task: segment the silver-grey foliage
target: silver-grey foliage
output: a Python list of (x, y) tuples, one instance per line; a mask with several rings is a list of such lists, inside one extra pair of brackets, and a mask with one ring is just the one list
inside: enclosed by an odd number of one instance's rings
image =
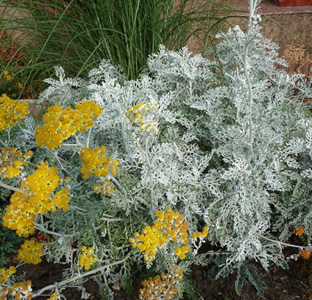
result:
[[(62, 90), (66, 101), (93, 99), (105, 109), (94, 130), (95, 134), (89, 145), (97, 146), (102, 143), (114, 157), (119, 159), (121, 167), (117, 177), (120, 186), (108, 201), (103, 199), (106, 213), (113, 217), (120, 209), (127, 216), (138, 216), (147, 223), (156, 210), (173, 207), (186, 217), (192, 229), (200, 228), (199, 221), (205, 221), (210, 230), (209, 237), (211, 242), (221, 248), (225, 256), (219, 276), (223, 276), (242, 266), (241, 272), (248, 273), (244, 263), (250, 260), (257, 260), (267, 270), (271, 262), (283, 265), (285, 260), (280, 251), (296, 227), (304, 226), (310, 244), (311, 231), (312, 143), (312, 122), (309, 108), (305, 101), (311, 94), (311, 82), (306, 82), (302, 74), (290, 75), (277, 65), (286, 65), (285, 61), (278, 57), (276, 44), (260, 35), (259, 17), (252, 11), (247, 34), (237, 26), (216, 36), (222, 40), (217, 47), (214, 59), (210, 60), (200, 55), (192, 56), (185, 47), (179, 52), (171, 51), (160, 45), (159, 53), (151, 55), (148, 62), (148, 72), (135, 81), (125, 81), (118, 68), (113, 67), (108, 61), (103, 61), (98, 69), (90, 71), (88, 80), (65, 80), (62, 69), (58, 69), (60, 81), (48, 80), (52, 85), (42, 96), (48, 97)], [(126, 116), (127, 109), (139, 103), (158, 104), (157, 113), (149, 115), (149, 121), (157, 122), (157, 131), (153, 134), (142, 130)], [(82, 88), (72, 91), (67, 88), (69, 84)]]

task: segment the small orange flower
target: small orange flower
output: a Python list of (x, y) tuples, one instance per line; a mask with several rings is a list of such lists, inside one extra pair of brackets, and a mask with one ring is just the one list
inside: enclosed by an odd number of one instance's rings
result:
[(304, 259), (308, 260), (309, 259), (311, 255), (310, 251), (306, 250), (302, 250), (300, 253), (300, 256)]
[(294, 234), (298, 236), (301, 236), (304, 232), (304, 228), (305, 227), (301, 226), (299, 227), (294, 230)]
[(12, 76), (11, 75), (7, 75), (6, 77), (7, 81), (11, 81), (12, 80)]

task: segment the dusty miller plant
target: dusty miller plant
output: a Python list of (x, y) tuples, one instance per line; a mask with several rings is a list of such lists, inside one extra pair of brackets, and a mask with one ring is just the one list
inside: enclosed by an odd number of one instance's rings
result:
[[(190, 234), (208, 225), (210, 242), (221, 250), (197, 254), (202, 241), (192, 243), (192, 249), (183, 261), (170, 254), (171, 247), (158, 251), (155, 262), (146, 264), (159, 272), (166, 272), (174, 263), (187, 269), (191, 264), (206, 264), (212, 261), (219, 267), (217, 277), (226, 276), (236, 270), (238, 275), (236, 283), (237, 291), (241, 291), (243, 283), (248, 279), (262, 292), (261, 282), (250, 262), (257, 261), (268, 271), (271, 263), (287, 267), (287, 261), (282, 251), (285, 246), (294, 246), (301, 250), (310, 250), (311, 227), (312, 131), (311, 113), (305, 100), (312, 97), (311, 82), (306, 82), (302, 74), (290, 75), (276, 65), (286, 65), (284, 60), (278, 57), (276, 44), (260, 35), (259, 16), (255, 14), (257, 2), (251, 0), (248, 29), (245, 33), (237, 26), (217, 35), (220, 41), (213, 60), (199, 55), (192, 56), (186, 47), (177, 53), (160, 46), (159, 52), (149, 57), (148, 72), (135, 81), (126, 81), (119, 68), (104, 59), (99, 67), (90, 71), (87, 79), (67, 79), (62, 67), (55, 68), (58, 79), (47, 79), (50, 86), (41, 96), (41, 100), (60, 104), (63, 108), (87, 101), (94, 101), (104, 109), (88, 133), (71, 136), (61, 147), (55, 149), (39, 148), (34, 140), (36, 123), (32, 117), (25, 118), (23, 126), (1, 134), (2, 144), (8, 147), (17, 144), (22, 151), (35, 150), (35, 155), (29, 170), (42, 160), (58, 167), (59, 176), (72, 178), (67, 184), (71, 198), (68, 212), (59, 211), (36, 217), (36, 229), (53, 237), (44, 250), (48, 260), (71, 265), (64, 273), (65, 278), (60, 285), (52, 285), (37, 291), (36, 297), (48, 291), (60, 290), (67, 285), (80, 286), (88, 276), (108, 285), (112, 277), (119, 275), (125, 286), (125, 279), (131, 277), (131, 262), (141, 262), (142, 252), (130, 248), (129, 238), (153, 222), (155, 213), (171, 208), (185, 217)], [(91, 187), (97, 183), (96, 179), (82, 180), (80, 153), (83, 146), (94, 148), (106, 146), (108, 155), (119, 162), (117, 176), (108, 176), (115, 190), (109, 195), (97, 194)], [(84, 244), (94, 249), (97, 259), (93, 270), (84, 273), (77, 265), (77, 257)], [(307, 239), (307, 245), (291, 245), (287, 243), (295, 228), (303, 225)], [(179, 295), (183, 294), (183, 283), (178, 283)], [(9, 180), (2, 180), (2, 186), (9, 184)]]

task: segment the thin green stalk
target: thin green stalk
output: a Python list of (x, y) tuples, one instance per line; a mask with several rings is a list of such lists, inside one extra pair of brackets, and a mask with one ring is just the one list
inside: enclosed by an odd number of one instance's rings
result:
[(77, 0), (65, 1), (66, 7), (63, 0), (24, 0), (17, 3), (8, 0), (4, 0), (1, 5), (15, 5), (16, 9), (27, 9), (32, 15), (21, 19), (16, 23), (14, 17), (5, 20), (4, 26), (0, 26), (2, 30), (25, 30), (33, 32), (34, 42), (28, 45), (27, 60), (30, 62), (20, 69), (27, 74), (25, 85), (36, 78), (40, 80), (49, 76), (53, 71), (54, 65), (62, 65), (69, 76), (85, 73), (92, 68), (97, 66), (103, 58), (110, 59), (112, 63), (120, 65), (125, 72), (127, 79), (135, 79), (146, 66), (147, 58), (150, 54), (158, 51), (159, 44), (164, 44), (171, 49), (178, 49), (185, 45), (190, 37), (199, 36), (199, 32), (213, 30), (214, 24), (222, 24), (232, 7), (224, 5), (225, 0), (206, 0), (202, 5), (196, 6), (196, 0), (182, 0), (178, 7), (173, 0), (153, 0), (149, 1), (133, 0), (125, 1), (103, 0), (85, 1)]

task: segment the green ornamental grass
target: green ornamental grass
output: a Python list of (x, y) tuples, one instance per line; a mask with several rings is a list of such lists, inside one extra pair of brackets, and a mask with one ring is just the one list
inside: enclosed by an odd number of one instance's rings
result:
[[(114, 0), (94, 0), (90, 1), (74, 0), (39, 0), (33, 1), (27, 0), (17, 1), (1, 0), (0, 5), (0, 32), (9, 32), (14, 36), (18, 33), (17, 43), (27, 44), (26, 58), (22, 66), (18, 67), (18, 73), (28, 74), (24, 80), (24, 85), (30, 84), (35, 85), (53, 73), (55, 65), (62, 65), (70, 76), (84, 76), (91, 69), (97, 66), (103, 58), (109, 59), (113, 64), (121, 67), (127, 79), (135, 79), (146, 66), (148, 55), (157, 52), (159, 44), (163, 44), (172, 49), (178, 50), (187, 43), (191, 37), (202, 40), (201, 44), (205, 45), (210, 44), (210, 40), (225, 22), (231, 11), (231, 7), (223, 0), (205, 0), (201, 1), (187, 0), (151, 0), (147, 1), (137, 0), (118, 1)], [(6, 67), (11, 64), (8, 60)]]

